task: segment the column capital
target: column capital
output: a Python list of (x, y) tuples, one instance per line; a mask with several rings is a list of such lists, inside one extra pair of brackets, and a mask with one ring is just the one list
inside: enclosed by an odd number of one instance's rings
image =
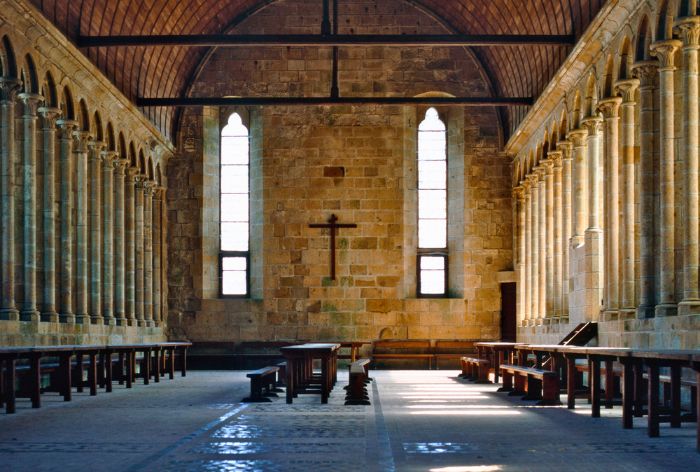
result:
[(652, 43), (650, 47), (652, 55), (654, 55), (659, 61), (659, 71), (671, 71), (675, 70), (674, 57), (675, 52), (684, 44), (681, 41), (673, 39), (663, 40)]
[(573, 148), (573, 143), (566, 139), (557, 142), (556, 145), (557, 149), (561, 151), (563, 160), (571, 160), (572, 156), (571, 155)]
[(545, 166), (543, 165), (544, 161), (540, 161), (539, 165), (534, 168), (533, 171), (535, 175), (539, 182), (544, 182), (545, 178), (547, 172)]
[(86, 131), (78, 130), (74, 130), (72, 133), (74, 144), (74, 151), (83, 153), (88, 151), (88, 142), (90, 137), (90, 133)]
[(157, 201), (161, 201), (163, 198), (166, 191), (167, 190), (165, 186), (160, 185), (156, 185), (154, 189), (154, 199)]
[(700, 46), (700, 16), (680, 17), (674, 24), (674, 31), (682, 40), (683, 45), (682, 46), (683, 50), (695, 49), (696, 51)]
[(540, 165), (544, 170), (547, 175), (553, 174), (554, 161), (549, 158), (544, 159), (540, 161)]
[(622, 102), (622, 97), (608, 97), (603, 99), (598, 102), (597, 109), (599, 112), (603, 114), (604, 119), (613, 119), (619, 117), (619, 108)]
[(89, 150), (94, 152), (94, 156), (98, 159), (102, 159), (102, 152), (106, 147), (106, 143), (102, 141), (90, 139), (87, 144)]
[(636, 103), (635, 96), (636, 92), (640, 85), (640, 80), (636, 78), (628, 79), (620, 80), (616, 81), (614, 85), (616, 92), (621, 94), (623, 99), (623, 104), (628, 105)]
[(568, 140), (572, 143), (574, 148), (582, 147), (585, 145), (588, 134), (588, 130), (584, 128), (578, 128), (568, 132), (566, 136)]
[(51, 130), (55, 128), (56, 121), (62, 112), (59, 108), (51, 107), (39, 107), (37, 110), (38, 114), (42, 117), (42, 125), (43, 129)]
[(17, 98), (24, 104), (23, 111), (25, 117), (35, 117), (37, 114), (39, 103), (43, 101), (44, 97), (38, 94), (30, 93), (18, 93)]
[(656, 77), (658, 73), (659, 64), (658, 61), (652, 60), (646, 60), (642, 61), (638, 61), (632, 65), (632, 75), (640, 80), (640, 89), (646, 89), (654, 87)]
[(107, 150), (105, 151), (101, 151), (101, 153), (103, 161), (103, 165), (104, 165), (103, 169), (112, 169), (112, 161), (118, 157), (118, 153), (115, 151)]
[(133, 182), (136, 182), (137, 180), (139, 169), (135, 167), (127, 167), (126, 171), (127, 179)]
[(512, 194), (514, 199), (520, 202), (524, 201), (524, 194), (525, 190), (523, 186), (522, 185), (518, 185), (512, 189)]
[(604, 120), (597, 116), (590, 116), (582, 120), (582, 125), (586, 127), (588, 132), (588, 137), (598, 134), (602, 129), (602, 124)]
[(15, 99), (21, 87), (21, 82), (17, 79), (14, 78), (0, 77), (0, 102), (14, 102)]
[(112, 162), (113, 167), (115, 170), (117, 175), (125, 176), (125, 171), (129, 164), (129, 159), (115, 158)]
[(558, 150), (554, 150), (556, 151), (550, 151), (547, 153), (548, 159), (552, 162), (555, 169), (560, 168), (561, 168), (562, 164), (563, 156), (563, 152)]
[(534, 168), (532, 172), (526, 176), (526, 178), (530, 186), (531, 187), (535, 188), (537, 187), (539, 182), (539, 178), (537, 174), (536, 173), (537, 168)]
[(74, 120), (64, 119), (60, 119), (55, 122), (57, 126), (61, 131), (61, 139), (67, 140), (71, 139), (73, 129), (78, 126), (78, 122)]

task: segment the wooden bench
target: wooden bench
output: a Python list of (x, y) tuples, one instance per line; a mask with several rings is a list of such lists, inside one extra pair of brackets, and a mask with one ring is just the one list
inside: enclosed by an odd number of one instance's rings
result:
[(277, 396), (272, 390), (274, 389), (277, 382), (277, 374), (280, 368), (276, 366), (268, 366), (248, 373), (246, 376), (250, 379), (250, 396), (243, 399), (242, 402), (248, 403), (257, 402), (272, 402), (268, 397)]
[(370, 359), (366, 358), (363, 358), (349, 364), (349, 383), (346, 389), (347, 391), (345, 405), (370, 405), (369, 397), (366, 386), (369, 381), (368, 370)]
[(462, 374), (459, 376), (465, 379), (474, 381), (477, 383), (490, 383), (488, 376), (490, 368), (490, 361), (487, 359), (471, 357), (461, 357)]
[(510, 390), (510, 395), (524, 395), (523, 399), (530, 400), (538, 400), (538, 405), (557, 405), (561, 404), (559, 397), (559, 377), (556, 372), (521, 366), (507, 364), (503, 364), (500, 368), (503, 380), (503, 387), (504, 391)]
[(466, 355), (471, 354), (475, 352), (475, 341), (471, 340), (463, 340), (455, 339), (453, 340), (445, 339), (434, 340), (433, 352), (434, 356), (434, 364), (438, 369), (445, 368), (456, 369), (460, 367), (461, 358)]
[(391, 360), (416, 360), (427, 361), (428, 368), (432, 370), (434, 355), (430, 340), (416, 340), (394, 339), (381, 339), (372, 342), (372, 348), (371, 361), (373, 366), (377, 366), (378, 361)]

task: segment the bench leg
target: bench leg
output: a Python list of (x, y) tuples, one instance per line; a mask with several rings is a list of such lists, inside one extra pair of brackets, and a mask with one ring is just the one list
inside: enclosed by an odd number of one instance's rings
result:
[(506, 371), (502, 371), (501, 376), (502, 377), (503, 385), (498, 391), (507, 392), (511, 392), (513, 389), (513, 375)]
[(246, 403), (267, 402), (271, 402), (270, 399), (263, 396), (262, 391), (265, 382), (264, 377), (255, 377), (251, 379), (250, 392), (250, 396), (243, 399), (242, 402)]
[(517, 372), (512, 373), (513, 379), (513, 390), (509, 394), (509, 396), (521, 396), (525, 394), (525, 377)]
[(525, 376), (526, 380), (526, 386), (527, 390), (526, 395), (522, 398), (525, 400), (541, 400), (542, 398), (541, 391), (543, 387), (542, 382), (537, 378), (531, 375)]
[(491, 383), (488, 378), (490, 365), (487, 361), (483, 363), (478, 363), (476, 366), (477, 372), (477, 376), (476, 383)]
[(561, 403), (559, 396), (560, 390), (558, 377), (545, 376), (542, 381), (542, 399), (538, 403), (538, 405), (560, 405)]

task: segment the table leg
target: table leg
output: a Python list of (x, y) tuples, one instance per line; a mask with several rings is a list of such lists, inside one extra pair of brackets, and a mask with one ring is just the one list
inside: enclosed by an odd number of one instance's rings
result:
[(0, 408), (4, 406), (5, 392), (5, 386), (4, 359), (0, 358)]
[(649, 437), (658, 437), (660, 433), (659, 430), (659, 367), (656, 362), (650, 361), (648, 367), (648, 433)]
[(90, 396), (96, 396), (97, 392), (97, 353), (90, 353), (89, 355), (90, 361), (88, 373), (88, 381), (90, 389)]
[(293, 401), (293, 392), (295, 387), (294, 378), (294, 373), (295, 367), (294, 362), (291, 357), (286, 359), (287, 364), (286, 375), (286, 403), (290, 405)]
[[(696, 409), (700, 410), (700, 367), (696, 367), (696, 384), (697, 386), (695, 390), (695, 401)], [(700, 451), (700, 420), (696, 419), (696, 448), (699, 453)]]
[(63, 388), (63, 393), (64, 401), (71, 401), (72, 397), (72, 387), (71, 364), (71, 353), (67, 354), (60, 355), (61, 365), (61, 369)]
[(132, 351), (128, 351), (126, 354), (127, 369), (126, 380), (126, 388), (132, 388), (133, 383), (135, 374), (135, 353)]
[(590, 363), (591, 368), (589, 371), (590, 374), (589, 383), (591, 399), (591, 416), (595, 418), (600, 417), (600, 379), (601, 381), (600, 363), (600, 359), (592, 359)]
[(40, 397), (41, 389), (41, 369), (40, 364), (41, 356), (37, 354), (32, 356), (30, 360), (31, 364), (32, 384), (32, 396), (31, 400), (32, 404), (32, 408), (40, 408), (41, 404), (41, 395)]
[(185, 346), (181, 351), (181, 376), (184, 377), (186, 376), (187, 364), (187, 349)]
[(676, 428), (681, 428), (681, 366), (676, 364), (671, 366), (671, 386), (670, 384), (671, 392), (671, 427)]
[(84, 388), (83, 381), (84, 370), (83, 363), (83, 354), (79, 352), (76, 356), (76, 374), (77, 378), (76, 382), (77, 388), (77, 392), (82, 393)]
[(575, 358), (566, 356), (567, 380), (567, 409), (574, 409), (575, 407), (576, 376)]
[(632, 364), (628, 361), (623, 363), (623, 390), (622, 394), (623, 412), (623, 429), (633, 429), (634, 379), (634, 372)]
[(144, 360), (143, 364), (144, 368), (143, 377), (144, 381), (144, 385), (149, 385), (150, 381), (150, 374), (151, 354), (151, 350), (149, 349), (145, 349), (143, 355), (144, 353)]
[(125, 367), (124, 365), (125, 361), (125, 357), (124, 352), (119, 351), (118, 356), (118, 369), (119, 367), (118, 374), (118, 381), (119, 385), (123, 385), (124, 384), (125, 376)]
[(613, 409), (614, 389), (614, 384), (613, 361), (609, 360), (605, 359), (605, 409)]
[(174, 348), (170, 348), (172, 349), (169, 349), (169, 379), (174, 379), (175, 365), (175, 352)]
[(323, 356), (321, 360), (321, 403), (324, 404), (328, 403), (329, 392), (331, 383), (329, 378), (330, 374), (329, 365), (329, 359), (327, 356)]
[(107, 393), (112, 392), (113, 371), (112, 358), (112, 352), (108, 350), (105, 354), (105, 388)]
[(15, 390), (16, 370), (16, 359), (6, 359), (6, 389), (6, 414), (14, 414), (16, 411), (16, 394)]
[(162, 349), (158, 348), (154, 351), (155, 357), (155, 361), (154, 363), (155, 367), (153, 375), (155, 383), (159, 383), (160, 381), (160, 373), (161, 369), (160, 366)]
[(496, 384), (500, 383), (500, 365), (503, 364), (503, 351), (498, 350), (493, 356), (496, 361), (494, 368), (494, 383)]
[(645, 395), (643, 373), (644, 369), (642, 361), (636, 361), (634, 365), (634, 417), (642, 417), (644, 408), (644, 399)]

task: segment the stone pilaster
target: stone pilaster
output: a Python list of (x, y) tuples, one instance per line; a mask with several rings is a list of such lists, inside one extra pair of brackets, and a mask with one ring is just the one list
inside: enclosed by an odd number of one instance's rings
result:
[(652, 54), (656, 56), (659, 61), (659, 113), (660, 169), (659, 173), (661, 210), (657, 221), (659, 226), (660, 237), (657, 246), (660, 257), (659, 278), (659, 299), (655, 312), (656, 316), (668, 316), (677, 314), (675, 286), (675, 215), (674, 174), (675, 170), (674, 101), (674, 73), (676, 69), (674, 62), (674, 54), (682, 44), (679, 40), (665, 40), (656, 42), (651, 45)]
[(137, 178), (135, 192), (135, 314), (138, 326), (142, 327), (146, 326), (146, 321), (144, 317), (144, 260), (145, 255), (144, 250), (144, 185), (143, 176), (139, 175)]
[(37, 106), (44, 99), (40, 95), (29, 93), (21, 93), (17, 96), (23, 104), (22, 123), (23, 130), (22, 149), (22, 202), (23, 210), (22, 214), (23, 274), (22, 280), (23, 292), (20, 314), (20, 319), (24, 321), (39, 321), (39, 314), (36, 282), (37, 278), (37, 224), (36, 209), (37, 189), (36, 185), (37, 177), (37, 147), (36, 138)]
[(546, 308), (544, 316), (546, 320), (554, 316), (554, 235), (554, 176), (553, 161), (548, 158), (542, 161), (541, 164), (544, 169), (545, 203), (545, 208), (543, 211), (545, 222), (544, 226), (546, 234), (544, 240), (545, 244), (546, 290)]
[(129, 159), (117, 159), (113, 161), (114, 173), (114, 180), (113, 199), (114, 209), (113, 232), (114, 282), (114, 314), (117, 326), (123, 326), (127, 324), (125, 312), (125, 214), (124, 210), (125, 204), (125, 170), (129, 163)]
[(539, 249), (540, 231), (538, 215), (539, 215), (539, 178), (534, 171), (528, 175), (528, 180), (531, 188), (530, 205), (530, 226), (531, 230), (530, 247), (530, 268), (529, 275), (531, 282), (531, 302), (532, 304), (528, 320), (528, 324), (534, 324), (534, 320), (538, 318), (540, 313), (539, 298)]
[(0, 295), (0, 319), (15, 321), (19, 319), (19, 312), (16, 307), (15, 288), (15, 167), (16, 161), (15, 138), (15, 102), (20, 83), (16, 79), (1, 77), (0, 82), (0, 218), (0, 255), (1, 263), (0, 276), (2, 284), (2, 291)]
[(605, 123), (605, 149), (604, 166), (605, 170), (604, 187), (605, 196), (604, 237), (605, 252), (604, 291), (604, 310), (608, 316), (618, 312), (620, 305), (619, 295), (620, 289), (620, 211), (619, 203), (620, 195), (619, 137), (619, 109), (623, 99), (619, 97), (609, 97), (599, 102), (598, 109), (603, 115)]
[(572, 229), (573, 225), (572, 216), (572, 162), (573, 144), (567, 140), (557, 142), (557, 148), (562, 152), (562, 196), (563, 200), (562, 207), (562, 277), (562, 317), (568, 317), (569, 311), (569, 290), (570, 268), (570, 242), (572, 235)]
[(699, 275), (700, 253), (700, 224), (698, 179), (699, 175), (699, 127), (698, 96), (700, 92), (698, 84), (698, 52), (700, 40), (700, 16), (680, 18), (676, 23), (676, 28), (683, 42), (682, 52), (683, 56), (683, 111), (684, 147), (682, 151), (684, 167), (685, 183), (683, 203), (684, 207), (684, 221), (682, 225), (685, 231), (683, 253), (683, 296), (678, 308), (679, 314), (700, 313)]
[(90, 257), (89, 311), (92, 324), (98, 325), (103, 323), (101, 294), (102, 288), (102, 230), (101, 225), (102, 221), (102, 168), (103, 152), (105, 148), (105, 143), (98, 141), (90, 141), (88, 145), (89, 155), (90, 191), (89, 200), (90, 205), (89, 215), (90, 247), (89, 251)]
[(539, 312), (536, 319), (536, 325), (542, 324), (547, 314), (547, 228), (546, 208), (547, 206), (546, 175), (546, 169), (543, 161), (534, 169), (539, 180), (538, 187), (538, 203), (537, 224), (539, 229), (538, 246), (538, 300)]
[(526, 326), (531, 315), (532, 305), (532, 245), (531, 231), (532, 233), (531, 218), (531, 212), (532, 206), (531, 202), (532, 196), (532, 187), (530, 182), (527, 178), (521, 182), (524, 193), (524, 241), (525, 246), (524, 255), (524, 273), (525, 279), (523, 284), (524, 298), (524, 306), (522, 311), (523, 315), (521, 318), (521, 326)]
[(573, 194), (572, 203), (572, 233), (571, 240), (569, 244), (573, 247), (577, 247), (583, 244), (586, 224), (587, 184), (588, 179), (586, 161), (586, 139), (588, 132), (586, 129), (577, 129), (570, 131), (567, 135), (567, 139), (573, 143), (573, 164), (572, 187)]
[(144, 244), (143, 270), (144, 278), (143, 294), (144, 316), (147, 326), (154, 326), (153, 313), (153, 235), (152, 230), (153, 224), (153, 198), (155, 183), (151, 181), (144, 182), (143, 228)]
[(102, 189), (103, 193), (102, 206), (103, 265), (102, 268), (102, 314), (104, 324), (112, 326), (116, 324), (116, 319), (114, 315), (114, 303), (113, 292), (114, 280), (113, 276), (114, 272), (113, 228), (114, 214), (113, 191), (113, 162), (117, 157), (117, 153), (113, 151), (103, 151), (102, 176)]
[(162, 262), (162, 233), (163, 227), (162, 222), (163, 198), (165, 191), (165, 187), (156, 187), (154, 190), (153, 203), (153, 317), (155, 326), (161, 326), (163, 320), (162, 309), (162, 292), (161, 288), (162, 280), (161, 274)]
[(136, 323), (135, 308), (136, 258), (135, 224), (136, 210), (135, 200), (136, 190), (136, 183), (138, 172), (138, 168), (129, 167), (126, 172), (127, 173), (125, 189), (125, 223), (126, 227), (125, 250), (125, 261), (126, 271), (125, 280), (126, 316), (128, 324), (131, 326)]
[(622, 151), (623, 179), (622, 206), (623, 222), (620, 243), (621, 247), (622, 269), (621, 313), (628, 317), (636, 311), (635, 245), (635, 225), (636, 217), (635, 194), (636, 189), (635, 182), (636, 171), (635, 166), (635, 120), (636, 92), (639, 85), (639, 79), (627, 79), (616, 82), (615, 87), (616, 91), (622, 95)]
[(88, 298), (88, 276), (89, 272), (88, 251), (88, 164), (87, 160), (89, 133), (85, 131), (73, 131), (73, 151), (74, 155), (76, 184), (75, 193), (75, 239), (76, 255), (74, 288), (75, 286), (75, 315), (77, 323), (89, 323)]
[(60, 244), (59, 271), (59, 321), (66, 323), (75, 323), (76, 319), (73, 308), (73, 275), (72, 268), (74, 232), (73, 221), (73, 176), (74, 172), (73, 157), (73, 130), (79, 124), (73, 120), (62, 119), (57, 121), (60, 132)]
[(56, 308), (56, 238), (56, 213), (54, 204), (56, 195), (55, 182), (55, 163), (56, 119), (62, 114), (59, 108), (42, 107), (37, 110), (41, 116), (43, 192), (42, 207), (42, 254), (40, 272), (42, 279), (42, 290), (40, 303), (41, 321), (52, 322), (58, 322), (58, 314)]
[(563, 207), (562, 184), (562, 151), (551, 151), (547, 154), (553, 165), (553, 239), (553, 284), (552, 288), (553, 292), (553, 316), (558, 319), (562, 314), (562, 305), (563, 295), (562, 291), (563, 239)]

